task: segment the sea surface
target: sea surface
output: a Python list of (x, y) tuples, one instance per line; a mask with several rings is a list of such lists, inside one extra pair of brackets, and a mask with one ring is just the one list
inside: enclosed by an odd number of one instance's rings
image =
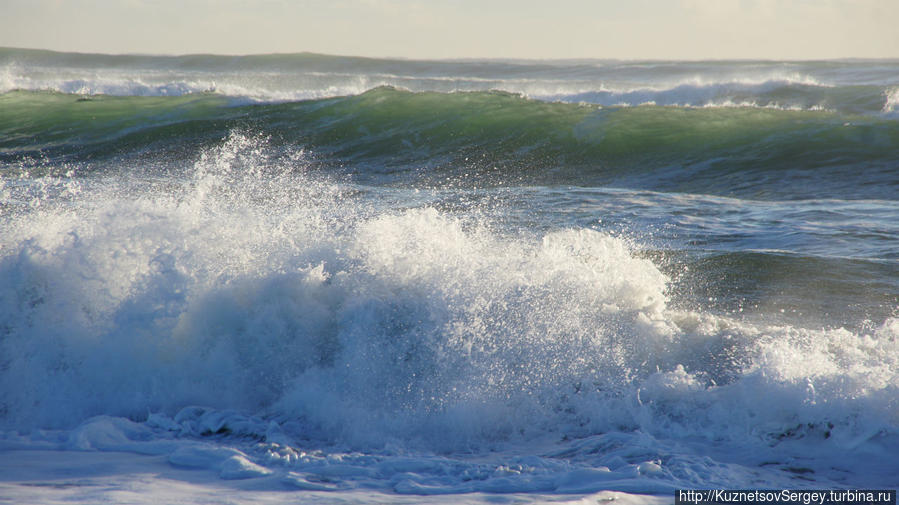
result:
[(117, 56), (0, 48), (0, 460), (0, 497), (21, 501), (208, 501), (219, 493), (237, 493), (244, 502), (371, 503), (667, 503), (682, 488), (785, 489), (896, 488), (899, 482), (899, 60), (780, 61), (396, 60), (301, 54), (242, 56)]

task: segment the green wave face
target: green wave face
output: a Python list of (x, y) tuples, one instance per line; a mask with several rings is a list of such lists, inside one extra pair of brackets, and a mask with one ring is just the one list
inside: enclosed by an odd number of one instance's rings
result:
[[(899, 122), (879, 117), (849, 116), (819, 111), (789, 111), (757, 108), (605, 107), (537, 101), (504, 92), (416, 93), (390, 88), (378, 88), (356, 96), (273, 104), (240, 104), (216, 94), (194, 94), (177, 97), (83, 97), (58, 93), (13, 91), (0, 96), (0, 161), (7, 163), (47, 156), (76, 161), (128, 157), (150, 151), (183, 157), (237, 129), (268, 137), (273, 142), (310, 149), (334, 168), (351, 161), (355, 175), (364, 178), (371, 175), (393, 174), (404, 179), (463, 178), (475, 184), (527, 183), (584, 185), (622, 181), (645, 188), (720, 194), (740, 193), (763, 197), (776, 193), (784, 178), (792, 181), (815, 180), (815, 191), (836, 196), (846, 174), (840, 170), (849, 165), (860, 167), (852, 176), (863, 178), (853, 186), (895, 191), (899, 161)], [(726, 187), (719, 176), (728, 174)]]
[(191, 95), (180, 97), (143, 97), (83, 96), (46, 92), (13, 91), (0, 96), (0, 155), (7, 159), (39, 153), (67, 156), (94, 155), (97, 150), (113, 152), (122, 150), (113, 148), (118, 141), (136, 133), (151, 135), (156, 131), (170, 126), (195, 121), (206, 122), (227, 114), (227, 99), (213, 95)]

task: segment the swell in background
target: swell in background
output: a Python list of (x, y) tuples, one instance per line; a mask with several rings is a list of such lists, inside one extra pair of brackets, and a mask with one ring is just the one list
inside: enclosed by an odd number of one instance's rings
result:
[[(841, 458), (878, 476), (895, 475), (883, 462), (897, 441), (896, 199), (896, 126), (883, 62), (796, 64), (815, 78), (769, 79), (774, 63), (652, 63), (568, 64), (387, 62), (306, 56), (238, 58), (158, 58), (24, 53), (38, 63), (5, 65), (15, 89), (0, 96), (2, 235), (0, 239), (0, 412), (9, 429), (71, 428), (93, 415), (124, 416), (166, 430), (186, 419), (206, 416), (190, 437), (221, 433), (266, 440), (282, 429), (296, 440), (374, 450), (475, 451), (546, 439), (567, 443), (557, 457), (573, 461), (617, 454), (612, 448), (645, 440), (654, 448), (699, 440), (754, 468), (770, 455), (813, 450), (820, 474), (855, 476)], [(349, 96), (319, 88), (322, 98), (297, 102), (224, 92), (219, 84), (237, 69), (260, 90), (299, 67), (411, 75), (408, 87), (447, 82), (452, 90), (377, 88)], [(500, 73), (507, 83), (544, 86), (561, 73), (565, 97), (594, 98), (590, 105), (484, 89)], [(700, 483), (718, 463), (684, 458), (674, 449), (668, 477)], [(68, 76), (44, 86), (33, 69), (55, 64), (77, 75), (94, 72), (86, 89), (70, 89)], [(597, 88), (595, 75), (608, 66), (638, 83), (615, 96)], [(139, 71), (140, 83), (127, 76), (121, 95), (94, 92), (122, 68)], [(735, 89), (750, 89), (749, 102), (712, 103)], [(626, 96), (643, 103), (646, 92), (661, 105), (606, 104)], [(713, 83), (684, 84), (684, 75), (714, 75)], [(184, 74), (198, 78), (199, 88), (173, 86)], [(569, 86), (584, 74), (592, 87), (581, 91)], [(460, 93), (462, 82), (482, 87)]]

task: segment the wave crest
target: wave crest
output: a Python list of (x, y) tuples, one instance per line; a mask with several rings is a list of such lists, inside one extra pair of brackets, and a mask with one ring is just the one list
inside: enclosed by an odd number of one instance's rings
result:
[[(11, 426), (69, 426), (97, 413), (142, 419), (153, 411), (170, 416), (193, 404), (252, 413), (285, 422), (301, 437), (371, 447), (397, 440), (443, 449), (523, 437), (588, 436), (612, 430), (768, 444), (800, 437), (790, 426), (827, 426), (834, 444), (862, 444), (881, 431), (896, 433), (897, 323), (891, 319), (871, 333), (756, 325), (700, 311), (679, 311), (668, 308), (669, 280), (625, 239), (587, 228), (554, 230), (538, 234), (498, 230), (478, 208), (456, 214), (425, 205), (399, 209), (308, 173), (306, 154), (270, 148), (265, 139), (236, 132), (196, 161), (192, 178), (163, 190), (145, 181), (84, 181), (98, 185), (63, 201), (54, 198), (7, 216), (0, 268), (1, 417)], [(801, 436), (824, 436), (811, 428)], [(31, 191), (19, 183), (11, 192)]]

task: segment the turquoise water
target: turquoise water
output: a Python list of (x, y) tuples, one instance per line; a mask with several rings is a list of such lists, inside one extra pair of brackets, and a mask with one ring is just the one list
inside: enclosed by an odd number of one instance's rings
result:
[(0, 420), (7, 443), (136, 451), (223, 466), (212, 454), (195, 455), (197, 441), (232, 449), (298, 488), (399, 493), (590, 493), (607, 490), (664, 495), (677, 487), (896, 486), (899, 295), (899, 63), (892, 61), (759, 62), (483, 61), (402, 61), (304, 55), (159, 57), (86, 55), (3, 49), (0, 56)]

